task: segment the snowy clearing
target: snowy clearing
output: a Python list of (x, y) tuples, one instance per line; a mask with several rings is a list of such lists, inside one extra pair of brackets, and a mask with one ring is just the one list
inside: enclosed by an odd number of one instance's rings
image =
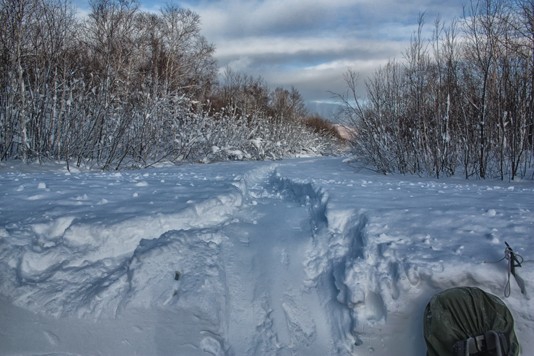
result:
[(528, 298), (534, 295), (534, 263), (527, 262), (517, 270), (526, 283), (526, 295), (522, 295), (513, 279), (510, 298), (503, 295), (507, 279), (506, 261), (491, 263), (503, 257), (505, 240), (526, 260), (534, 260), (534, 182), (507, 183), (490, 181), (438, 180), (410, 177), (384, 176), (350, 166), (338, 158), (310, 158), (270, 162), (245, 162), (158, 168), (117, 173), (69, 172), (59, 167), (30, 169), (3, 163), (0, 167), (0, 354), (132, 355), (425, 355), (421, 316), (432, 294), (453, 286), (475, 286), (501, 297), (512, 311), (523, 353), (534, 350), (534, 311)]

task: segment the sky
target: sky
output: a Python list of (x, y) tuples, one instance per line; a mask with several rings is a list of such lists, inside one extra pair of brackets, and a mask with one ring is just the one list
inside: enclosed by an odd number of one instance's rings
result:
[[(200, 15), (203, 35), (216, 47), (215, 56), (223, 73), (226, 67), (256, 77), (260, 76), (272, 87), (296, 87), (310, 106), (332, 102), (333, 93), (343, 93), (346, 89), (343, 76), (349, 68), (357, 72), (364, 79), (391, 59), (399, 59), (408, 45), (411, 36), (416, 30), (420, 14), (425, 13), (426, 30), (431, 31), (437, 15), (445, 22), (462, 15), (465, 0), (414, 0), (408, 1), (386, 0), (228, 0), (175, 0), (174, 4), (190, 9)], [(158, 11), (168, 1), (140, 0), (141, 8), (150, 11)], [(75, 0), (82, 7), (86, 0)]]

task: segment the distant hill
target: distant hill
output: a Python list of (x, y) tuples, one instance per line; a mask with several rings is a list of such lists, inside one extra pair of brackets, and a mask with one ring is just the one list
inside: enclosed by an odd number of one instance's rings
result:
[(331, 102), (327, 102), (307, 101), (306, 106), (310, 113), (317, 114), (322, 117), (334, 123), (338, 122), (337, 118), (337, 114), (341, 108), (341, 104)]

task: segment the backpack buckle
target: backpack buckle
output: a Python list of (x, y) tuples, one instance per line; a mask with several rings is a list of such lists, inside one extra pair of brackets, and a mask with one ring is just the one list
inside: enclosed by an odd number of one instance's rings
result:
[(457, 342), (454, 346), (455, 351), (457, 356), (480, 356), (484, 355), (491, 356), (506, 356), (503, 353), (503, 347), (507, 347), (501, 343), (502, 339), (501, 334), (492, 330), (480, 335)]

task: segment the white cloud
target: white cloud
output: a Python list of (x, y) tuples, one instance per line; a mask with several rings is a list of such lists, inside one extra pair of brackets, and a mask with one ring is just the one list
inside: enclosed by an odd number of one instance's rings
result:
[[(226, 64), (226, 67), (230, 67), (233, 71), (238, 72), (244, 72), (246, 73), (250, 71), (250, 68), (253, 63), (252, 59), (248, 57), (239, 56), (237, 59), (234, 59), (230, 61)], [(221, 68), (221, 71), (224, 72), (226, 68)]]
[(313, 66), (303, 68), (303, 72), (309, 73), (309, 75), (313, 75), (318, 72), (326, 72), (334, 70), (339, 72), (341, 70), (345, 71), (350, 68), (350, 69), (354, 69), (358, 68), (361, 72), (368, 72), (386, 64), (389, 59), (379, 59), (370, 60), (352, 59), (354, 60), (346, 59), (338, 60)]
[(263, 55), (287, 54), (289, 56), (299, 53), (304, 52), (311, 54), (317, 54), (327, 52), (342, 52), (346, 50), (349, 45), (348, 41), (337, 40), (329, 38), (317, 38), (311, 37), (295, 38), (278, 36), (276, 37), (249, 37), (233, 39), (228, 41), (221, 41), (217, 49), (217, 56), (221, 58), (248, 55), (258, 56)]
[(306, 62), (322, 56), (330, 57), (345, 57), (349, 56), (376, 57), (392, 56), (398, 53), (399, 49), (404, 48), (407, 42), (392, 41), (384, 40), (376, 40), (357, 38), (341, 38), (325, 37), (321, 38), (313, 37), (285, 37), (278, 36), (274, 37), (248, 37), (225, 40), (221, 41), (216, 49), (216, 57), (222, 60), (226, 60), (242, 56), (253, 57), (273, 57), (283, 55), (288, 61), (299, 57), (302, 63)]

